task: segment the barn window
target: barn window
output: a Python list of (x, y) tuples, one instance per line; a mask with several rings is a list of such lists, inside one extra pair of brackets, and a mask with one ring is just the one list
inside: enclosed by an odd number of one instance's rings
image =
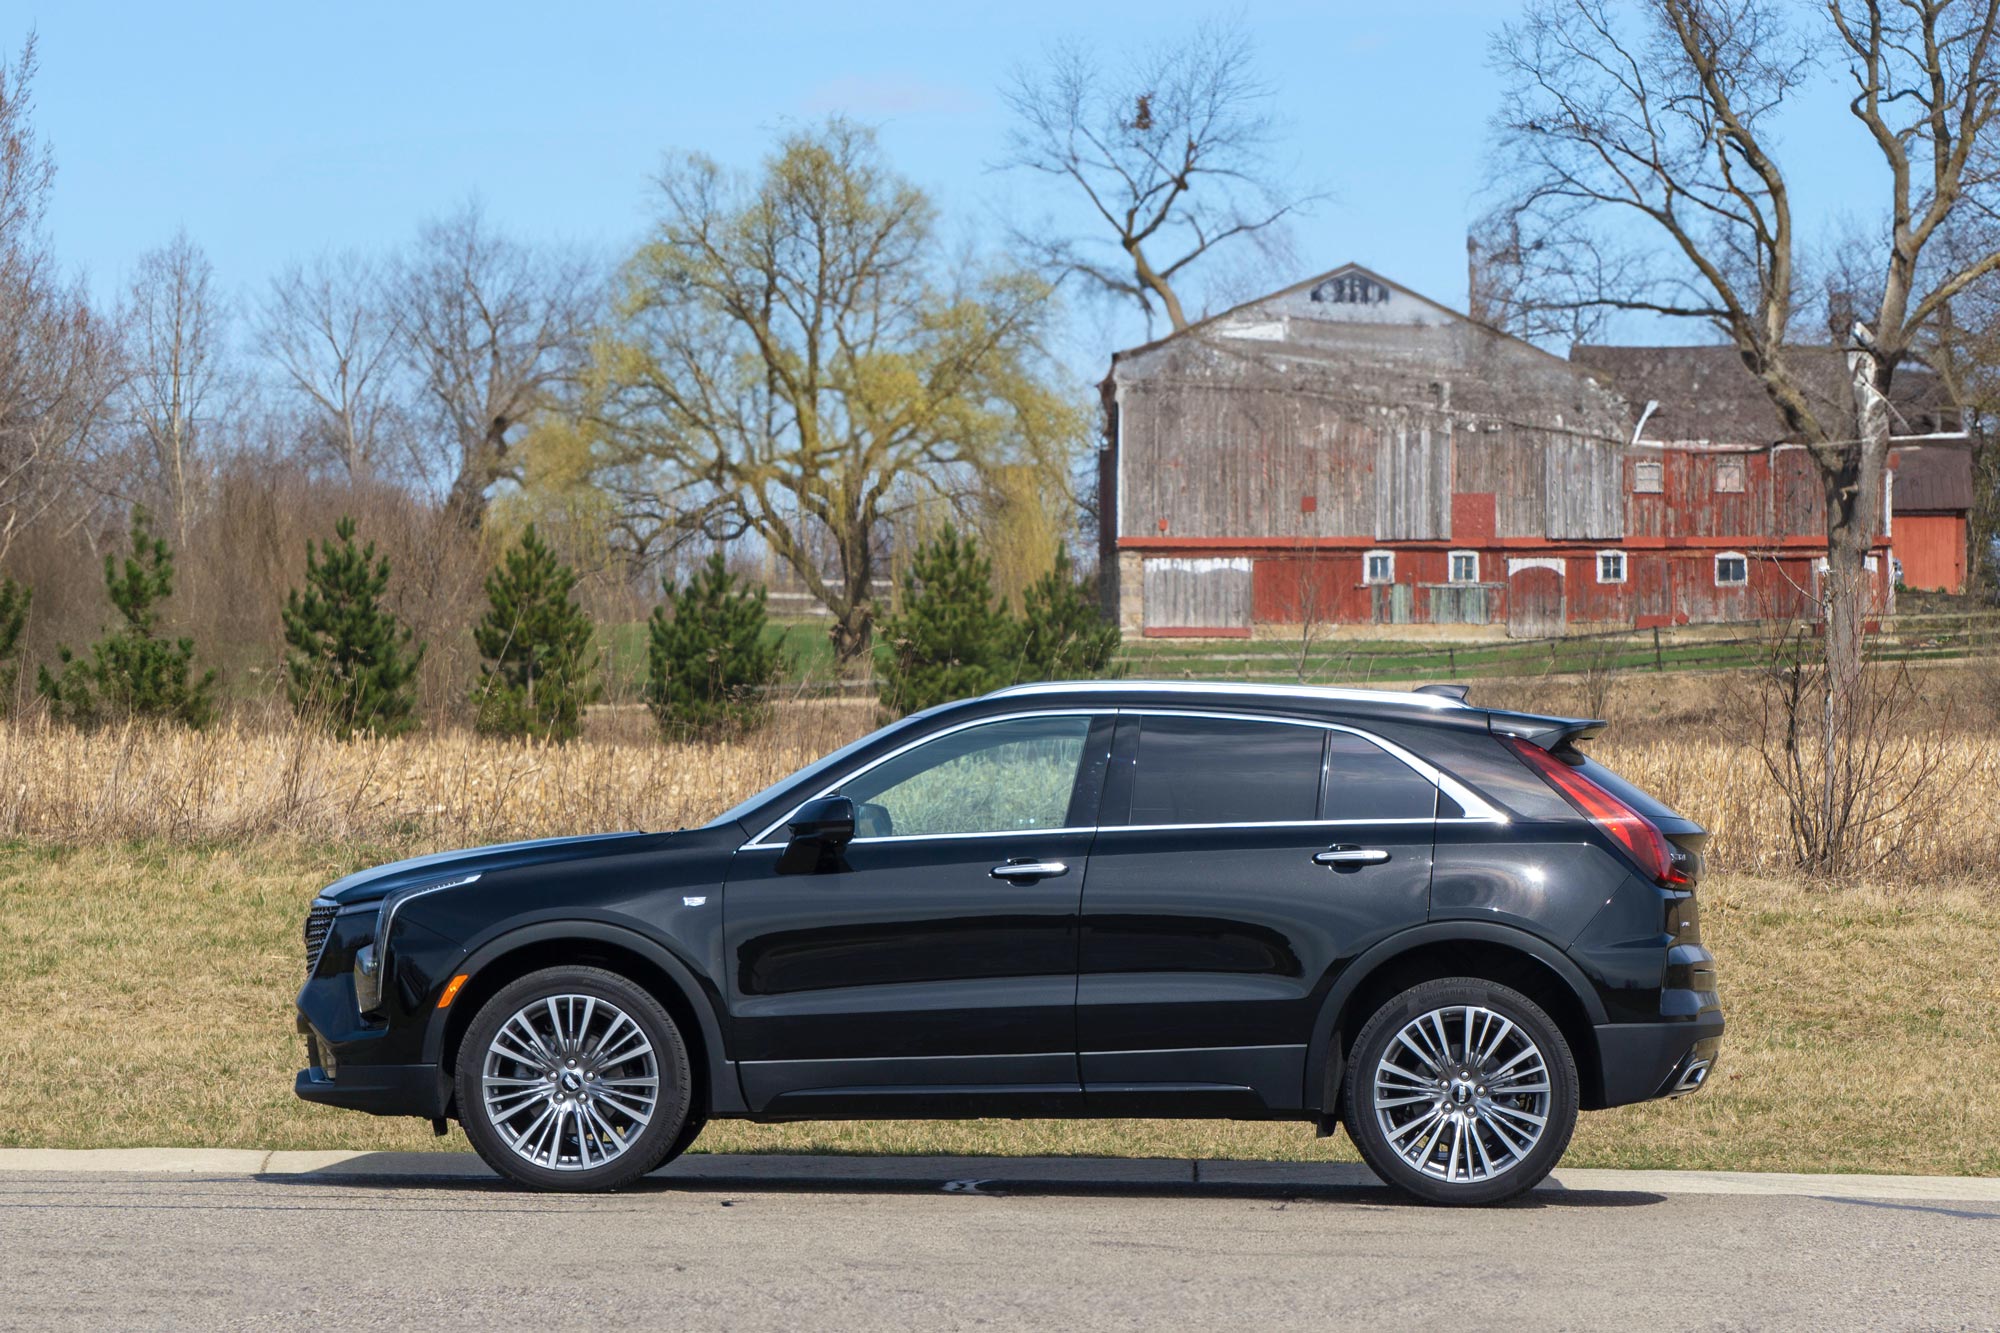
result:
[(1479, 582), (1478, 553), (1469, 551), (1452, 551), (1449, 556), (1449, 581), (1453, 583), (1474, 583)]
[(1626, 553), (1615, 550), (1606, 550), (1597, 552), (1597, 582), (1601, 584), (1621, 584), (1627, 581)]
[(1634, 466), (1634, 480), (1633, 489), (1635, 493), (1657, 494), (1663, 492), (1663, 464), (1658, 461), (1639, 461)]
[(1389, 551), (1378, 550), (1366, 553), (1364, 561), (1364, 582), (1373, 584), (1394, 582), (1394, 554)]
[(1741, 493), (1745, 491), (1745, 462), (1740, 459), (1726, 459), (1718, 462), (1716, 471), (1715, 490), (1719, 493)]
[(1715, 584), (1720, 587), (1727, 586), (1742, 586), (1748, 583), (1747, 557), (1741, 553), (1725, 552), (1715, 556)]

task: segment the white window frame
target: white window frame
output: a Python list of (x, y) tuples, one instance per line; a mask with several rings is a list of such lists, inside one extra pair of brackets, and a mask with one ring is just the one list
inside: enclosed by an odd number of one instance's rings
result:
[[(1644, 459), (1635, 462), (1633, 477), (1633, 494), (1664, 494), (1664, 462), (1658, 459)], [(1654, 470), (1656, 484), (1651, 486), (1644, 485), (1646, 470), (1650, 468)]]
[[(1601, 584), (1623, 584), (1627, 582), (1629, 573), (1629, 560), (1626, 552), (1616, 549), (1605, 549), (1595, 552), (1596, 583)], [(1616, 559), (1618, 572), (1616, 577), (1607, 577), (1604, 572), (1605, 567), (1604, 562), (1608, 556)]]
[[(1395, 552), (1383, 549), (1365, 551), (1363, 559), (1363, 583), (1367, 585), (1392, 584), (1395, 580)], [(1378, 556), (1387, 561), (1388, 568), (1385, 576), (1378, 577), (1373, 574), (1371, 567)]]
[[(1477, 551), (1459, 549), (1448, 551), (1447, 582), (1451, 584), (1476, 584), (1480, 582), (1479, 555)], [(1461, 557), (1471, 561), (1471, 577), (1463, 578), (1457, 577), (1457, 565)]]
[[(1723, 458), (1717, 460), (1714, 489), (1717, 494), (1742, 494), (1747, 492), (1747, 460), (1739, 458)], [(1725, 471), (1733, 468), (1739, 484), (1733, 487), (1723, 485)]]
[[(1746, 553), (1735, 551), (1716, 552), (1713, 565), (1714, 585), (1720, 588), (1735, 588), (1748, 587), (1749, 563)], [(1725, 580), (1722, 576), (1722, 562), (1728, 559), (1738, 560), (1743, 563), (1744, 577), (1740, 580)]]

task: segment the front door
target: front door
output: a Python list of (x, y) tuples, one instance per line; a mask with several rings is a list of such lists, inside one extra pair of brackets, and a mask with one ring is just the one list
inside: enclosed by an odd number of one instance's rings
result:
[(833, 865), (811, 873), (779, 874), (783, 829), (734, 857), (724, 903), (731, 1027), (746, 1097), (753, 1109), (811, 1114), (949, 1114), (959, 1098), (1056, 1115), (1072, 1109), (1078, 1092), (1074, 1015), (1079, 904), (1113, 719), (1070, 711), (971, 723), (918, 743), (844, 779), (833, 790), (858, 806), (857, 836)]
[(1151, 711), (1121, 716), (1104, 813), (1085, 890), (1078, 1004), (1080, 1059), (1087, 1100), (1099, 1110), (1143, 1111), (1177, 1098), (1190, 1110), (1253, 1112), (1300, 1107), (1310, 1034), (1329, 989), (1344, 964), (1389, 935), (1426, 921), (1437, 791), (1428, 778), (1361, 733), (1323, 725)]

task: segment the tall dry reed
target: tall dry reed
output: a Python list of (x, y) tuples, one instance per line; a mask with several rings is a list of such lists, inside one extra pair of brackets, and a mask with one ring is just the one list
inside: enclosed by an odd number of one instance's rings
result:
[[(424, 848), (627, 828), (663, 829), (698, 823), (868, 729), (874, 716), (866, 704), (827, 702), (783, 704), (770, 729), (738, 743), (660, 744), (635, 718), (595, 727), (600, 737), (562, 746), (503, 742), (460, 732), (427, 733), (390, 741), (336, 742), (302, 728), (233, 725), (201, 733), (136, 726), (87, 734), (30, 722), (0, 724), (0, 837), (71, 845), (142, 839), (207, 840), (286, 836)], [(1750, 740), (1646, 738), (1621, 743), (1614, 732), (1591, 744), (1593, 755), (1711, 830), (1710, 865), (1717, 870), (1780, 872), (1792, 868), (1784, 801)], [(1942, 795), (1931, 817), (1884, 831), (1877, 877), (1917, 880), (1987, 871), (2000, 860), (2000, 829), (1990, 817), (1991, 794), (2000, 787), (2000, 740), (1982, 733), (1930, 736), (1924, 750), (1938, 760)]]

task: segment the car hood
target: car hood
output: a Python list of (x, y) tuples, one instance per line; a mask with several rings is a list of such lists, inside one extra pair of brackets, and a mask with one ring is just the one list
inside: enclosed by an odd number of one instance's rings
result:
[(663, 843), (674, 835), (637, 832), (616, 833), (518, 842), (427, 855), (355, 872), (324, 888), (318, 897), (345, 907), (365, 905), (399, 889), (464, 876), (558, 861), (590, 859), (638, 850), (644, 843)]

